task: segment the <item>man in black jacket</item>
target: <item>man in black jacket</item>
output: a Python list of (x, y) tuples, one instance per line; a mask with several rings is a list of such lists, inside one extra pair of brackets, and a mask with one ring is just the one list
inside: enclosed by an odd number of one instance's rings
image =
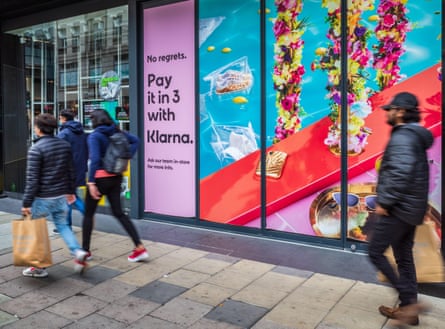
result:
[[(35, 120), (34, 131), (38, 137), (28, 152), (26, 174), (26, 183), (23, 200), (23, 205), (21, 210), (23, 215), (31, 215), (35, 218), (47, 217), (53, 221), (57, 229), (74, 257), (75, 264), (74, 268), (76, 272), (82, 272), (86, 265), (87, 252), (81, 248), (74, 234), (69, 227), (66, 219), (68, 207), (67, 202), (73, 202), (75, 188), (74, 173), (72, 162), (71, 145), (66, 141), (54, 136), (54, 132), (57, 127), (57, 121), (51, 114), (46, 113), (38, 115)], [(22, 272), (24, 276), (43, 278), (49, 276), (45, 268), (29, 267)]]
[[(416, 270), (413, 257), (413, 249), (416, 226), (422, 224), (428, 205), (429, 179), (429, 167), (426, 150), (432, 146), (433, 138), (431, 132), (420, 125), (420, 116), (417, 97), (407, 92), (401, 92), (395, 96), (389, 104), (381, 107), (387, 112), (387, 123), (392, 126), (391, 136), (384, 152), (380, 167), (377, 188), (377, 204), (375, 212), (379, 217), (375, 230), (369, 245), (369, 256), (371, 261), (386, 277), (398, 293), (400, 302), (399, 306), (394, 308), (385, 306), (379, 306), (380, 313), (403, 324), (417, 325), (419, 321), (418, 314), (422, 311), (422, 307), (417, 300), (417, 285)], [(391, 245), (397, 265), (397, 274), (383, 252)]]

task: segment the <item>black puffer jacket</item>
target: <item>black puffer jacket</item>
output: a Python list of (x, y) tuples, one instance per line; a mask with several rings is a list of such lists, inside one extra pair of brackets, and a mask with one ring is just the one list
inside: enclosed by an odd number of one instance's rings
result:
[(23, 200), (23, 207), (31, 207), (32, 203), (36, 197), (48, 198), (66, 195), (67, 194), (73, 194), (75, 190), (74, 182), (75, 178), (72, 162), (71, 146), (67, 141), (53, 136), (44, 136), (37, 139), (32, 147), (28, 151), (26, 175), (26, 185)]
[(380, 167), (377, 188), (377, 203), (382, 207), (388, 211), (390, 215), (413, 225), (418, 225), (422, 223), (428, 204), (429, 180), (429, 165), (426, 153), (426, 150), (432, 146), (433, 141), (433, 137), (430, 131), (417, 124), (404, 124), (395, 126), (392, 130), (390, 139), (384, 153)]

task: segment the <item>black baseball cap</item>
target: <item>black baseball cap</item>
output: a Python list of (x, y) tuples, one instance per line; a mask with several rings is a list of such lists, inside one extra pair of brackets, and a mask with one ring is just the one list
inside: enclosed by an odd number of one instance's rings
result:
[(402, 92), (395, 95), (389, 104), (387, 104), (380, 107), (386, 111), (395, 108), (401, 108), (407, 110), (419, 111), (418, 110), (418, 102), (417, 98), (414, 94), (407, 92)]

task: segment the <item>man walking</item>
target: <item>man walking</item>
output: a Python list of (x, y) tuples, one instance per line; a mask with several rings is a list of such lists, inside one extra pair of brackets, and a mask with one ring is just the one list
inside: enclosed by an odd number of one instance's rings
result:
[[(76, 272), (82, 272), (86, 265), (87, 252), (82, 250), (74, 234), (66, 222), (67, 202), (73, 202), (75, 189), (74, 182), (74, 171), (72, 165), (71, 145), (67, 142), (54, 136), (54, 132), (57, 128), (57, 120), (51, 114), (45, 113), (35, 117), (34, 132), (38, 138), (34, 141), (34, 145), (28, 151), (26, 174), (26, 183), (21, 211), (23, 215), (31, 215), (35, 218), (45, 217), (51, 218), (74, 258)], [(29, 267), (22, 272), (24, 276), (43, 278), (48, 276), (46, 269), (42, 268)]]
[[(413, 257), (413, 249), (416, 226), (422, 224), (428, 205), (429, 177), (429, 168), (426, 150), (432, 146), (433, 138), (431, 132), (420, 125), (420, 114), (416, 96), (407, 92), (401, 92), (395, 96), (389, 104), (382, 106), (387, 113), (387, 123), (392, 126), (391, 136), (384, 152), (379, 171), (377, 187), (377, 204), (375, 212), (379, 217), (369, 245), (369, 256), (371, 261), (386, 277), (398, 293), (400, 302), (399, 306), (394, 308), (385, 306), (379, 306), (379, 312), (388, 318), (395, 319), (402, 324), (416, 325), (420, 322), (418, 315), (423, 310), (417, 299), (417, 285), (416, 270)], [(383, 252), (391, 245), (397, 265), (397, 274)]]
[[(77, 188), (86, 185), (86, 175), (88, 168), (88, 152), (86, 139), (88, 139), (80, 122), (74, 120), (74, 113), (70, 110), (62, 110), (59, 115), (59, 120), (61, 124), (60, 133), (56, 136), (70, 142), (73, 160), (73, 167), (75, 171), (75, 185), (76, 189), (75, 194), (75, 199), (74, 203), (68, 205), (67, 221), (70, 228), (72, 227), (72, 212), (73, 204), (84, 216), (85, 212), (85, 205), (83, 200), (77, 195)], [(53, 231), (57, 232), (57, 228)]]

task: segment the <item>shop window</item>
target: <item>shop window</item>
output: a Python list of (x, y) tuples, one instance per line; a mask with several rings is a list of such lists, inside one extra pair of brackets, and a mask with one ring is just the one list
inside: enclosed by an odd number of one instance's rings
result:
[(78, 76), (77, 63), (67, 63), (69, 64), (62, 65), (60, 69), (60, 87), (73, 87), (77, 86), (78, 82)]
[(118, 16), (113, 17), (113, 22), (112, 37), (113, 45), (119, 45), (122, 41), (122, 15), (118, 15)]
[(66, 28), (62, 28), (58, 30), (58, 40), (57, 45), (58, 43), (58, 48), (59, 54), (64, 52), (66, 50), (67, 46), (67, 41)]
[(126, 54), (127, 55), (118, 56), (114, 56), (114, 71), (119, 73), (118, 74), (120, 75), (121, 79), (128, 79), (129, 75), (129, 70), (128, 55)]
[(104, 50), (105, 46), (105, 25), (103, 21), (101, 20), (97, 20), (92, 23), (92, 28), (93, 32), (91, 37), (90, 40), (89, 47), (90, 51), (94, 52), (95, 51)]
[(75, 53), (77, 52), (79, 47), (80, 33), (80, 26), (74, 26), (70, 29), (71, 31), (71, 38), (72, 36), (71, 42), (72, 52)]

